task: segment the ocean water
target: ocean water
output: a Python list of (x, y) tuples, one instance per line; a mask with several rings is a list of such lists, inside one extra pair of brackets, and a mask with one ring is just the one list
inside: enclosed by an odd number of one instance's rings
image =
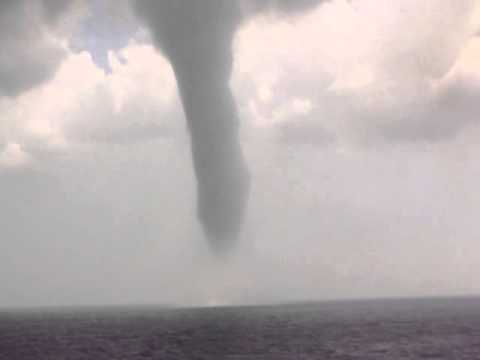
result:
[(69, 309), (42, 309), (23, 311), (0, 311), (0, 360), (85, 359), (99, 360), (106, 359), (349, 359), (452, 359), (480, 360), (480, 298), (444, 298), (440, 299), (418, 299), (327, 302), (269, 306), (180, 309), (164, 309), (152, 307), (125, 307)]

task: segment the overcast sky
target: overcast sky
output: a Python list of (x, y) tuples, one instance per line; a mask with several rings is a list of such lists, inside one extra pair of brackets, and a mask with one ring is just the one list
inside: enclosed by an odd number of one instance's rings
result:
[(154, 303), (187, 305), (230, 304), (358, 297), (480, 294), (480, 194), (478, 182), (480, 175), (480, 0), (408, 0), (381, 2), (374, 0), (333, 0), (291, 16), (291, 8), (271, 11), (259, 0), (239, 0), (246, 14), (235, 34), (233, 44), (234, 63), (230, 83), (239, 111), (242, 145), (251, 174), (251, 190), (243, 230), (234, 252), (224, 259), (212, 254), (196, 217), (196, 192), (188, 132), (171, 65), (153, 43), (150, 28), (138, 18), (127, 2), (39, 0), (14, 0), (0, 3), (0, 306)]

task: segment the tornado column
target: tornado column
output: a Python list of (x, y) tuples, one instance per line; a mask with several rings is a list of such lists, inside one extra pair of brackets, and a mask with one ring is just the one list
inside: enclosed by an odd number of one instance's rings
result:
[(249, 175), (239, 141), (239, 126), (237, 110), (229, 84), (233, 61), (231, 45), (233, 35), (240, 18), (234, 2), (222, 0), (165, 0), (138, 2), (137, 8), (140, 14), (148, 23), (157, 44), (170, 60), (174, 71), (191, 137), (192, 158), (197, 182), (197, 214), (213, 249), (219, 252), (225, 252), (231, 247), (238, 236), (242, 226), (249, 190)]
[(216, 249), (223, 250), (238, 236), (242, 225), (249, 185), (249, 176), (238, 138), (238, 121), (236, 107), (228, 83), (228, 77), (225, 73), (219, 77), (218, 67), (196, 67), (194, 72), (190, 66), (186, 66), (177, 61), (173, 61), (184, 110), (190, 130), (192, 155), (197, 183), (197, 213), (207, 235)]

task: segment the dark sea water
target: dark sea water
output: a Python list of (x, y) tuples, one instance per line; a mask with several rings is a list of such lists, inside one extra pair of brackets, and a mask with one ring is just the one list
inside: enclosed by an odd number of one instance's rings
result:
[(127, 308), (40, 309), (25, 311), (0, 311), (0, 360), (45, 359), (307, 359), (452, 359), (480, 360), (480, 298), (439, 299), (352, 301), (330, 302), (272, 306), (188, 309), (163, 309), (151, 307)]

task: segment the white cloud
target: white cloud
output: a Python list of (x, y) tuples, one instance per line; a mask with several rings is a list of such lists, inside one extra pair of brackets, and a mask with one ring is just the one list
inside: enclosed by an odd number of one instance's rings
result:
[(480, 37), (474, 37), (467, 42), (460, 53), (457, 59), (455, 64), (452, 68), (449, 75), (454, 74), (460, 74), (474, 78), (480, 79)]
[[(411, 131), (417, 134), (412, 137), (425, 140), (446, 139), (455, 135), (471, 119), (461, 118), (449, 120), (436, 110), (450, 92), (438, 92), (438, 83), (448, 83), (452, 72), (479, 72), (475, 41), (468, 39), (474, 26), (469, 21), (476, 1), (419, 2), (407, 0), (393, 4), (382, 4), (367, 0), (349, 5), (343, 1), (333, 1), (304, 16), (291, 20), (258, 17), (246, 24), (237, 35), (235, 44), (236, 60), (232, 85), (244, 116), (253, 126), (282, 126), (282, 138), (288, 138), (291, 129), (292, 140), (301, 143), (301, 131), (309, 137), (304, 140), (311, 144), (317, 126), (317, 134), (324, 139), (327, 132), (345, 142), (409, 140)], [(311, 105), (308, 113), (300, 114), (291, 108), (296, 99), (308, 99)], [(461, 117), (475, 111), (476, 103), (465, 102), (455, 105), (469, 108), (459, 112)], [(470, 98), (469, 91), (456, 97)], [(439, 126), (433, 118), (440, 116), (445, 120), (438, 120)], [(285, 122), (293, 125), (285, 127)], [(305, 131), (299, 130), (304, 125)]]
[(127, 47), (109, 55), (113, 71), (108, 75), (93, 62), (91, 57), (87, 52), (69, 53), (53, 78), (42, 85), (26, 92), (14, 99), (2, 102), (2, 122), (4, 128), (10, 128), (8, 137), (4, 132), (5, 141), (32, 142), (40, 142), (51, 148), (62, 148), (81, 142), (114, 142), (122, 143), (165, 136), (169, 131), (183, 126), (181, 108), (178, 100), (173, 73), (167, 61), (149, 45), (140, 45), (132, 42)]
[(23, 150), (20, 144), (14, 143), (8, 143), (0, 153), (0, 170), (2, 167), (7, 168), (14, 168), (21, 167), (28, 164), (31, 160), (31, 157)]

